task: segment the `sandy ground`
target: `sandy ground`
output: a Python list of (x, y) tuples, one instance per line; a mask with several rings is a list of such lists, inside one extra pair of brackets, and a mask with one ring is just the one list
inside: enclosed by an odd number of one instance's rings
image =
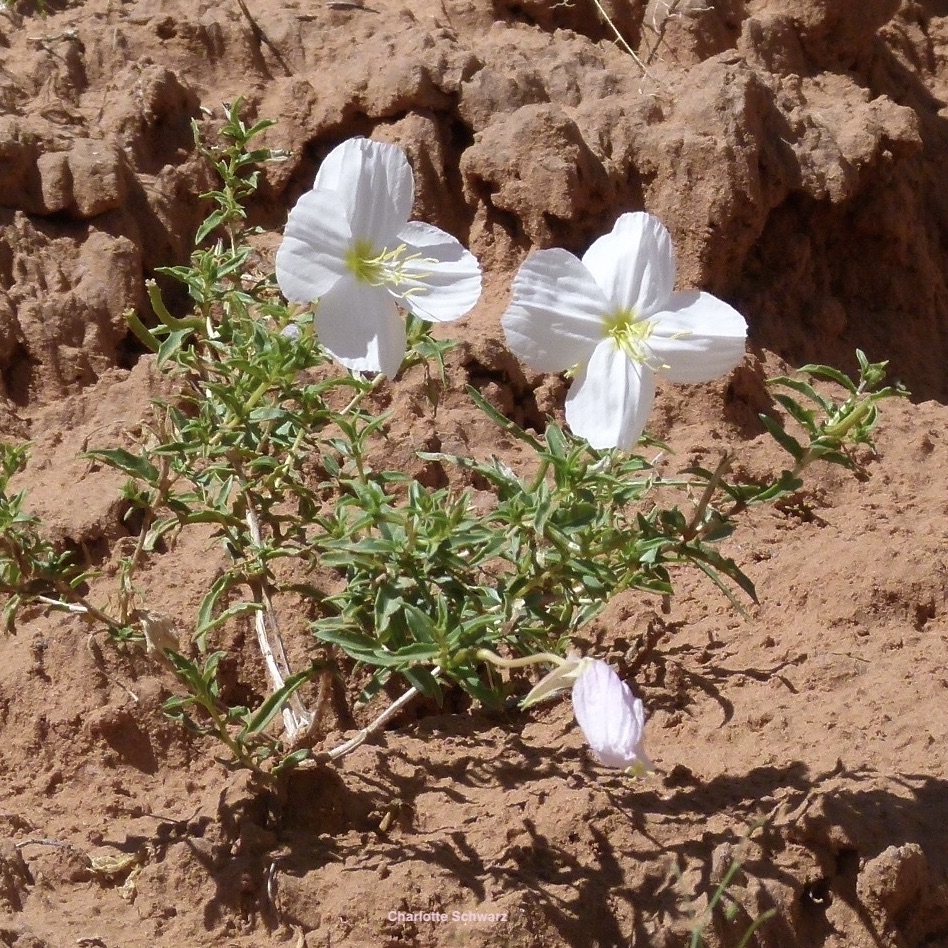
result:
[[(486, 289), (450, 362), (451, 393), (436, 421), (398, 411), (390, 433), (393, 462), (420, 471), (414, 451), (437, 439), (489, 454), (491, 433), (460, 397), (470, 383), (524, 424), (561, 409), (563, 384), (519, 369), (498, 340), (511, 275), (531, 248), (560, 245), (580, 252), (624, 211), (646, 208), (666, 221), (679, 249), (680, 286), (709, 288), (745, 313), (752, 331), (746, 364), (718, 384), (662, 389), (648, 432), (673, 446), (672, 469), (735, 450), (757, 471), (782, 463), (755, 418), (768, 404), (760, 379), (811, 360), (853, 370), (856, 346), (890, 364), (913, 398), (887, 404), (866, 481), (824, 469), (797, 503), (745, 515), (728, 549), (756, 583), (760, 601), (742, 617), (708, 583), (686, 576), (668, 614), (646, 596), (625, 594), (609, 605), (584, 642), (632, 677), (650, 712), (647, 741), (658, 774), (633, 783), (591, 761), (566, 701), (505, 715), (420, 708), (336, 767), (295, 773), (277, 794), (220, 765), (215, 747), (189, 737), (159, 712), (175, 681), (156, 661), (115, 647), (78, 620), (30, 611), (0, 652), (0, 944), (21, 948), (231, 946), (679, 946), (734, 857), (745, 862), (731, 889), (737, 918), (716, 914), (706, 943), (735, 946), (752, 917), (777, 909), (750, 944), (772, 948), (937, 948), (948, 945), (948, 611), (947, 348), (948, 6), (940, 0), (761, 0), (606, 2), (634, 60), (586, 1), (468, 0), (51, 2), (45, 19), (21, 0), (0, 14), (0, 434), (35, 444), (25, 487), (53, 537), (101, 568), (106, 589), (124, 537), (116, 476), (78, 457), (87, 446), (119, 444), (140, 424), (158, 387), (153, 361), (127, 332), (124, 309), (147, 311), (143, 283), (157, 267), (186, 261), (211, 177), (192, 144), (191, 118), (219, 125), (222, 103), (243, 95), (249, 114), (277, 120), (266, 141), (292, 155), (268, 170), (250, 218), (266, 229), (263, 257), (275, 247), (288, 210), (333, 145), (357, 133), (404, 146), (419, 180), (414, 215), (455, 233), (483, 261)], [(220, 559), (197, 539), (161, 556), (142, 581), (151, 603), (187, 626)], [(249, 631), (235, 622), (221, 640), (240, 660)], [(393, 383), (392, 405), (408, 405), (416, 378)], [(395, 913), (447, 913), (448, 920), (390, 921)], [(648, 624), (663, 631), (651, 653), (638, 651)], [(505, 916), (481, 923), (452, 917), (472, 910)], [(310, 646), (303, 627), (291, 647), (304, 655)]]

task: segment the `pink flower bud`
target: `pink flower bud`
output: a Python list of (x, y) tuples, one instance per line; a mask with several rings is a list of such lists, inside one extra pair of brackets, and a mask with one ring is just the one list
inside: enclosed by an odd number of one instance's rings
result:
[(634, 696), (630, 688), (607, 663), (597, 659), (584, 659), (573, 686), (572, 697), (575, 715), (590, 747), (599, 761), (606, 766), (625, 769), (632, 768), (636, 774), (643, 774), (654, 769), (642, 746), (645, 715), (642, 701)]

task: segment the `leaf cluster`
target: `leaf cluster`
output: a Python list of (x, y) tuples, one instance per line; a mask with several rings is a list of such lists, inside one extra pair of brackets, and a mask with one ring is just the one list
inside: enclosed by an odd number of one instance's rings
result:
[(44, 596), (51, 597), (61, 594), (71, 598), (77, 595), (90, 575), (74, 562), (71, 552), (58, 548), (42, 533), (40, 520), (25, 509), (26, 489), (14, 490), (11, 483), (14, 477), (25, 469), (29, 451), (29, 444), (16, 445), (0, 443), (0, 595), (6, 597), (1, 616), (4, 627), (8, 632), (13, 632), (18, 611), (24, 604)]

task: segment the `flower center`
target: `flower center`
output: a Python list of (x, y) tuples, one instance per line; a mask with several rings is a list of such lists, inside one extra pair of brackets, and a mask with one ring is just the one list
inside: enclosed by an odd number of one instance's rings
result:
[(379, 285), (385, 281), (382, 277), (381, 255), (376, 254), (372, 244), (367, 240), (361, 239), (355, 241), (349, 249), (345, 258), (345, 263), (347, 267), (359, 281), (372, 285)]
[(378, 253), (368, 239), (357, 239), (346, 252), (345, 263), (347, 267), (359, 281), (372, 286), (384, 287), (395, 296), (404, 297), (425, 292), (424, 278), (431, 275), (429, 271), (419, 269), (419, 265), (436, 264), (436, 259), (422, 257), (419, 253), (408, 254), (405, 243)]
[(622, 309), (613, 314), (606, 320), (606, 334), (614, 340), (617, 348), (624, 352), (631, 361), (648, 366), (654, 359), (654, 355), (648, 345), (648, 341), (653, 331), (652, 321), (645, 319), (639, 319), (635, 311)]

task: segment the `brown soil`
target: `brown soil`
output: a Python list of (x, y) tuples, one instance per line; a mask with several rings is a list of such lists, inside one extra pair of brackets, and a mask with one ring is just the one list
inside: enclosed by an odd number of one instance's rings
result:
[[(157, 387), (154, 366), (126, 331), (124, 309), (144, 306), (144, 281), (157, 267), (186, 261), (211, 177), (194, 149), (189, 121), (244, 95), (249, 114), (278, 120), (266, 143), (292, 151), (290, 160), (270, 168), (250, 216), (275, 236), (329, 148), (361, 133), (405, 146), (419, 179), (415, 213), (467, 242), (486, 268), (486, 296), (459, 330), (465, 343), (452, 362), (452, 385), (472, 384), (527, 423), (562, 404), (562, 384), (521, 371), (498, 343), (509, 278), (530, 247), (559, 245), (580, 251), (623, 211), (647, 208), (668, 223), (679, 248), (681, 285), (708, 287), (742, 310), (751, 324), (751, 356), (731, 379), (711, 386), (662, 390), (649, 432), (678, 449), (667, 463), (680, 468), (734, 445), (755, 469), (781, 462), (756, 423), (763, 374), (815, 359), (852, 370), (856, 346), (891, 365), (915, 398), (887, 405), (869, 481), (827, 470), (798, 504), (748, 515), (728, 548), (756, 582), (762, 604), (743, 618), (705, 582), (686, 580), (668, 615), (639, 595), (614, 601), (583, 644), (631, 673), (650, 713), (646, 742), (659, 774), (633, 783), (591, 762), (566, 700), (527, 714), (418, 712), (334, 768), (297, 773), (278, 799), (216, 762), (217, 748), (189, 738), (158, 710), (174, 681), (156, 662), (116, 649), (77, 620), (31, 612), (0, 648), (0, 944), (22, 948), (173, 946), (685, 946), (689, 911), (700, 911), (736, 855), (745, 861), (732, 889), (738, 915), (707, 930), (709, 945), (735, 945), (752, 917), (778, 909), (752, 943), (770, 948), (934, 948), (948, 946), (948, 501), (946, 420), (948, 341), (948, 4), (941, 0), (605, 0), (639, 62), (616, 45), (588, 0), (331, 0), (49, 0), (45, 19), (21, 0), (0, 15), (0, 434), (35, 443), (26, 486), (52, 534), (103, 568), (105, 590), (124, 537), (116, 476), (77, 457), (86, 446), (120, 444), (142, 419)], [(140, 581), (150, 603), (188, 623), (218, 562), (198, 541), (170, 553)], [(438, 416), (443, 450), (497, 450), (458, 395)], [(391, 434), (397, 461), (414, 471), (432, 430), (405, 411)], [(506, 912), (505, 922), (389, 922), (388, 912)], [(667, 633), (646, 662), (634, 661), (649, 621)], [(396, 406), (412, 399), (411, 377), (392, 387)]]

